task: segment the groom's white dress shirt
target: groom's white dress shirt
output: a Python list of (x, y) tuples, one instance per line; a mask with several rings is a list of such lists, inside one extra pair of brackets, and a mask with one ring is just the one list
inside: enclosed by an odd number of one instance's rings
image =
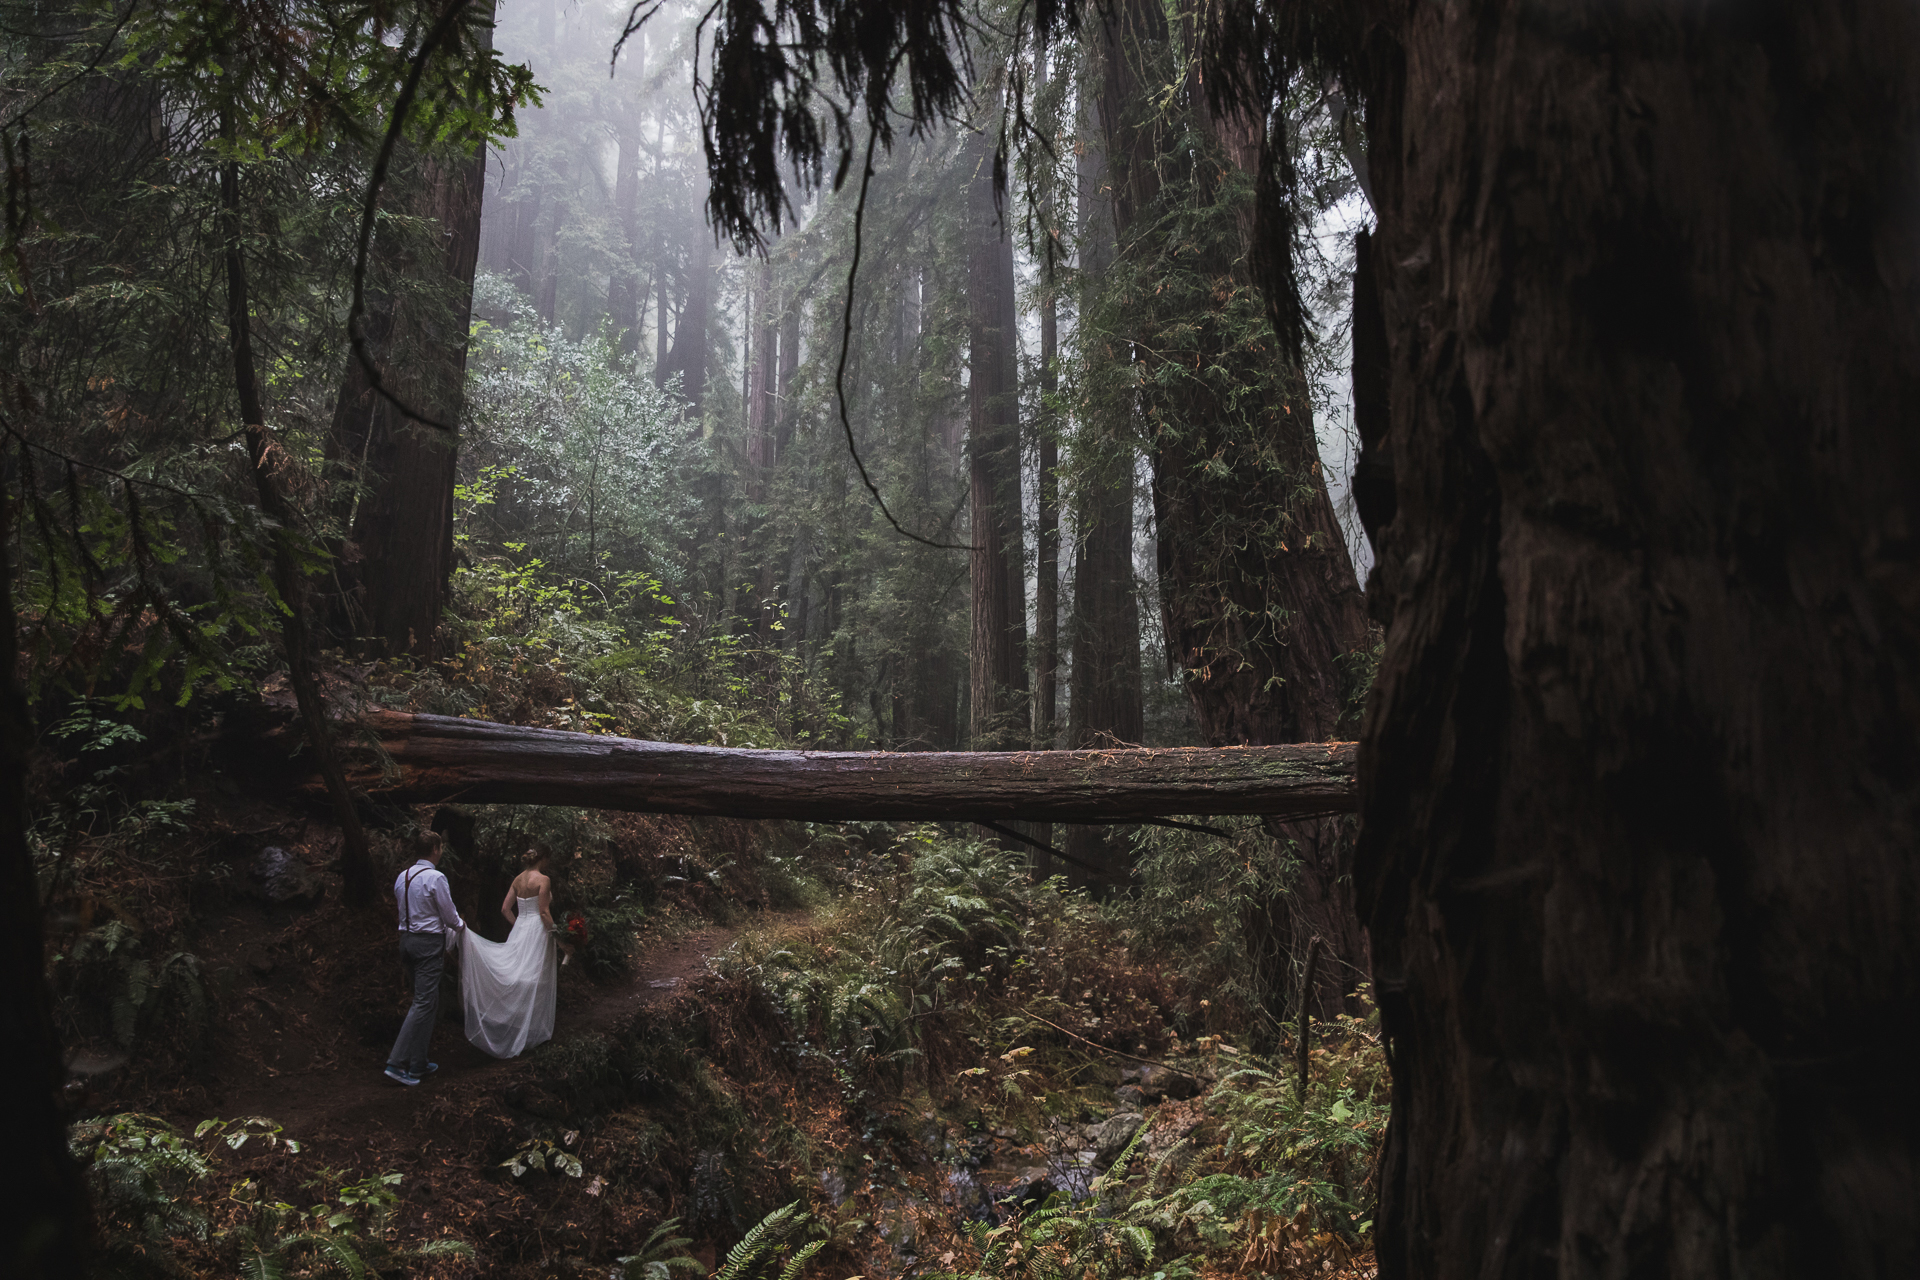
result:
[(401, 932), (438, 934), (463, 930), (464, 923), (453, 903), (447, 878), (427, 859), (422, 858), (395, 879), (395, 893)]

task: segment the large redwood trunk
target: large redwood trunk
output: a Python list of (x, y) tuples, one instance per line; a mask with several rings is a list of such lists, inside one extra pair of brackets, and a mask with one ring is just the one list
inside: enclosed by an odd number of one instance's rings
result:
[(1474, 2), (1445, 6), (1383, 4), (1364, 53), (1370, 166), (1380, 221), (1368, 263), (1389, 377), (1362, 402), (1374, 491), (1364, 497), (1380, 559), (1373, 587), (1392, 619), (1363, 745), (1360, 898), (1368, 918), (1397, 1094), (1382, 1184), (1380, 1266), (1385, 1277), (1914, 1275), (1919, 1270), (1911, 1041), (1920, 980), (1920, 376), (1920, 14), (1908, 3), (1576, 6)]
[[(330, 458), (349, 469), (360, 489), (344, 504), (349, 537), (335, 570), (346, 594), (335, 610), (334, 625), (376, 654), (432, 659), (452, 563), (453, 502), (473, 287), (480, 249), (487, 148), (476, 143), (470, 156), (448, 146), (418, 159), (419, 170), (393, 192), (406, 211), (440, 227), (440, 249), (420, 255), (376, 249), (371, 273), (390, 281), (420, 274), (435, 282), (445, 301), (410, 300), (385, 292), (367, 316), (369, 343), (384, 387), (416, 413), (440, 424), (437, 428), (413, 421), (375, 390), (361, 363), (349, 360), (325, 447)], [(473, 7), (491, 23), (496, 0), (484, 0)]]
[[(350, 504), (350, 545), (342, 549), (339, 574), (348, 591), (347, 628), (374, 653), (432, 658), (452, 557), (453, 494), (457, 456), (455, 432), (410, 421), (395, 405), (377, 394), (360, 363), (350, 362), (335, 410), (328, 453), (354, 470), (362, 489)], [(458, 422), (462, 405), (470, 302), (478, 244), (486, 154), (481, 150), (471, 157), (432, 158), (424, 162), (414, 210), (446, 228), (444, 257), (419, 263), (404, 254), (375, 261), (375, 270), (432, 272), (460, 299), (441, 315), (430, 314), (431, 303), (390, 297), (369, 320), (368, 331), (383, 384), (414, 412), (450, 427)]]
[(1017, 341), (1011, 233), (995, 202), (987, 146), (975, 146), (976, 171), (968, 187), (971, 251), (967, 288), (970, 330), (968, 455), (970, 470), (972, 632), (970, 733), (976, 750), (1009, 750), (1030, 745), (1031, 727), (1025, 648), (1024, 537), (1020, 505), (1020, 473)]
[[(1177, 104), (1155, 110), (1155, 86), (1178, 74), (1162, 7), (1150, 0), (1124, 0), (1103, 17), (1098, 53), (1104, 126), (1122, 265), (1145, 276), (1117, 321), (1134, 326), (1138, 361), (1148, 367), (1137, 397), (1151, 462), (1161, 604), (1170, 668), (1183, 676), (1204, 741), (1217, 745), (1327, 740), (1338, 735), (1347, 708), (1344, 663), (1369, 645), (1365, 606), (1325, 484), (1299, 347), (1271, 328), (1252, 279), (1253, 183), (1263, 143), (1262, 117), (1211, 103), (1198, 75), (1185, 80)], [(1271, 1015), (1284, 1015), (1314, 937), (1325, 943), (1330, 959), (1317, 968), (1316, 1014), (1337, 1012), (1367, 975), (1367, 949), (1351, 893), (1351, 829), (1339, 821), (1272, 826), (1299, 859), (1284, 894), (1248, 905), (1248, 942), (1260, 961), (1256, 981)]]

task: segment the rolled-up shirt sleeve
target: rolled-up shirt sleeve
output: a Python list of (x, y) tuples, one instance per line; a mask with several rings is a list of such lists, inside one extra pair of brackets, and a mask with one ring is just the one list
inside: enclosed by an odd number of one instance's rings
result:
[(449, 883), (444, 875), (436, 874), (427, 890), (428, 899), (443, 928), (451, 933), (462, 930), (466, 927), (452, 900)]

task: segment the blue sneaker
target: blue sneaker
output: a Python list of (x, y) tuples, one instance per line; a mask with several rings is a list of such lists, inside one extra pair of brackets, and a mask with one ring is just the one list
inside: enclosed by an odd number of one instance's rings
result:
[(428, 1062), (425, 1067), (424, 1071), (420, 1072), (416, 1078), (420, 1080), (424, 1080), (426, 1076), (433, 1074), (439, 1069), (438, 1064), (433, 1062)]
[(420, 1084), (420, 1077), (415, 1076), (401, 1068), (390, 1066), (385, 1069), (384, 1073), (387, 1078), (405, 1086), (414, 1086)]

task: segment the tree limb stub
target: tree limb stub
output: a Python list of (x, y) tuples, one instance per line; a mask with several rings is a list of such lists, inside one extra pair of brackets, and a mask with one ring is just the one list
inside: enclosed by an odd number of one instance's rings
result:
[[(441, 802), (547, 804), (659, 813), (801, 820), (1025, 820), (1100, 823), (1175, 815), (1301, 815), (1354, 810), (1355, 744), (1319, 743), (1245, 747), (1009, 752), (834, 752), (738, 749), (680, 745), (421, 714), (374, 712), (363, 717), (359, 744), (342, 734), (350, 784), (374, 798), (397, 803)], [(321, 783), (314, 778), (302, 785), (318, 794)]]

